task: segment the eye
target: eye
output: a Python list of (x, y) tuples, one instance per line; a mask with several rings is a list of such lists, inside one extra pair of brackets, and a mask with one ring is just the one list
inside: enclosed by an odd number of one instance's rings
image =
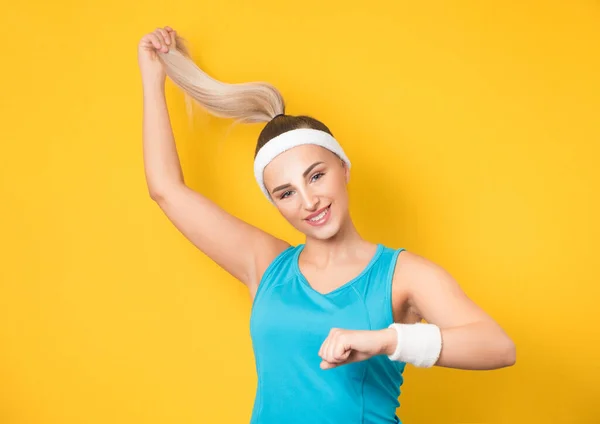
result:
[(291, 192), (292, 191), (287, 191), (283, 193), (280, 197), (280, 199), (283, 199), (288, 196)]
[(317, 173), (311, 177), (311, 181), (315, 181), (319, 179), (320, 177), (324, 175), (324, 173), (320, 172)]

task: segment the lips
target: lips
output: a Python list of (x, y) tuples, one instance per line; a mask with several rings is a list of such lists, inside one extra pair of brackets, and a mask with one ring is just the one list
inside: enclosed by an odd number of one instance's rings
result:
[(327, 206), (306, 217), (305, 220), (309, 220), (319, 215), (324, 211), (330, 207), (331, 205), (331, 204)]

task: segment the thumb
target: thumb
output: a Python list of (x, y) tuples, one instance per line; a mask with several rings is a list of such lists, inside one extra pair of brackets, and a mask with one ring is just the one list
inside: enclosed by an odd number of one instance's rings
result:
[(328, 362), (324, 360), (322, 360), (320, 364), (320, 368), (324, 370), (325, 370), (333, 368), (341, 364), (336, 364)]

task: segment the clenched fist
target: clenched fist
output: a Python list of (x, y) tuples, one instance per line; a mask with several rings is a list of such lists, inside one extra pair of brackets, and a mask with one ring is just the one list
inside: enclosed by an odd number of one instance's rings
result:
[(392, 328), (388, 328), (381, 330), (350, 330), (333, 328), (319, 350), (319, 356), (323, 359), (320, 365), (322, 369), (329, 369), (342, 365), (365, 360), (377, 355), (390, 355), (394, 352), (397, 341), (397, 332)]
[(142, 76), (143, 82), (164, 82), (166, 75), (163, 66), (158, 57), (159, 53), (166, 53), (171, 49), (176, 48), (177, 33), (171, 27), (167, 26), (163, 28), (158, 28), (154, 31), (143, 36), (138, 45), (138, 62)]

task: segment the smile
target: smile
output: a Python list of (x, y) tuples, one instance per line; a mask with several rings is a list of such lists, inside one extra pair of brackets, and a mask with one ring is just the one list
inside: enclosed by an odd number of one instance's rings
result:
[(330, 209), (331, 205), (330, 205), (326, 207), (326, 208), (316, 215), (310, 218), (306, 218), (305, 221), (314, 226), (319, 226), (325, 224), (328, 220), (330, 216)]

